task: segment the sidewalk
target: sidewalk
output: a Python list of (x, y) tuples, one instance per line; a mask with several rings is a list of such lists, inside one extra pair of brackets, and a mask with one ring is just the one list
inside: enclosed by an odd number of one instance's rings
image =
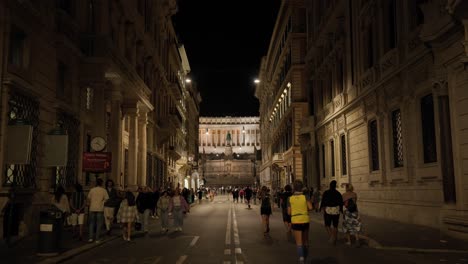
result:
[[(69, 227), (65, 228), (62, 233), (61, 246), (60, 252), (57, 256), (49, 257), (42, 257), (37, 255), (39, 233), (23, 238), (15, 243), (10, 247), (7, 246), (4, 240), (0, 240), (0, 254), (2, 262), (9, 263), (60, 263), (79, 254), (102, 245), (108, 242), (121, 237), (121, 230), (119, 224), (114, 224), (111, 237), (106, 235), (105, 230), (101, 230), (101, 243), (88, 243), (87, 241), (88, 235), (86, 231), (87, 225), (84, 226), (83, 241), (79, 241), (77, 238), (73, 238), (72, 233)], [(143, 234), (143, 232), (135, 231), (133, 236), (139, 236)], [(191, 207), (197, 206), (198, 200), (194, 203), (190, 204)], [(155, 218), (149, 221), (154, 222)]]
[(24, 238), (16, 242), (13, 246), (9, 247), (6, 244), (4, 240), (0, 240), (0, 256), (5, 263), (57, 263), (95, 247), (99, 246), (120, 236), (120, 228), (114, 228), (113, 233), (116, 236), (108, 236), (104, 234), (101, 236), (102, 240), (100, 243), (87, 243), (87, 233), (85, 233), (83, 241), (79, 241), (77, 238), (73, 238), (70, 228), (65, 228), (62, 233), (61, 248), (58, 256), (50, 257), (43, 257), (37, 256), (38, 241), (39, 235), (38, 233)]
[[(369, 246), (375, 248), (387, 250), (398, 250), (420, 252), (453, 252), (468, 253), (468, 241), (455, 238), (448, 235), (435, 228), (411, 224), (402, 223), (395, 221), (363, 215), (361, 215), (363, 234), (369, 237)], [(323, 215), (315, 212), (312, 214), (312, 221), (323, 225)], [(340, 233), (338, 238), (343, 239), (343, 233)], [(340, 229), (342, 221), (342, 217), (340, 217)]]

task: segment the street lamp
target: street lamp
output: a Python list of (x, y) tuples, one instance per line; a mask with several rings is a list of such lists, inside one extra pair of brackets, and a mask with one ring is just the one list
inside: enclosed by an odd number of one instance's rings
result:
[(259, 79), (255, 79), (254, 82), (256, 84), (260, 83), (260, 80)]

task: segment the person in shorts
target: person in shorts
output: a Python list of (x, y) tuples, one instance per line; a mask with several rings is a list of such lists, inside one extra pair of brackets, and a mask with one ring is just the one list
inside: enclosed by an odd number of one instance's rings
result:
[(334, 180), (330, 182), (330, 188), (324, 192), (322, 198), (320, 210), (324, 212), (324, 224), (326, 229), (329, 236), (329, 242), (335, 244), (337, 239), (337, 230), (339, 222), (339, 217), (343, 210), (343, 201), (342, 196), (340, 192), (336, 190), (336, 186), (337, 182)]
[(299, 180), (295, 180), (293, 184), (294, 192), (288, 199), (288, 213), (291, 217), (291, 227), (296, 243), (297, 251), (299, 258), (299, 263), (305, 263), (306, 259), (308, 255), (308, 238), (310, 218), (309, 217), (308, 211), (312, 210), (312, 204), (310, 200), (307, 196), (303, 194), (303, 183)]
[[(83, 192), (82, 186), (78, 182), (74, 186), (75, 191), (71, 195), (70, 204), (71, 214), (70, 218), (70, 222), (72, 226), (74, 237), (78, 237), (81, 241), (83, 238), (83, 233), (84, 215), (84, 211), (86, 204), (86, 198)], [(77, 232), (76, 228), (77, 224), (79, 227)]]

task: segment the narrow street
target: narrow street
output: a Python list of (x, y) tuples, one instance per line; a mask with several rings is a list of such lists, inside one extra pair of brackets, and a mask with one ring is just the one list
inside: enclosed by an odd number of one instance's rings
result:
[[(148, 235), (138, 234), (134, 237), (132, 242), (126, 242), (121, 239), (117, 239), (70, 259), (67, 263), (110, 263), (114, 264), (127, 263), (178, 263), (295, 263), (296, 257), (295, 243), (287, 239), (283, 225), (280, 211), (276, 208), (271, 219), (271, 237), (267, 238), (263, 237), (258, 205), (253, 205), (252, 209), (248, 209), (246, 204), (237, 204), (230, 201), (227, 196), (217, 196), (212, 203), (205, 199), (201, 205), (195, 205), (185, 219), (183, 232), (177, 232), (170, 230), (168, 234), (160, 234), (159, 220), (151, 219), (151, 230)], [(468, 256), (464, 254), (430, 253), (412, 253), (401, 251), (383, 250), (375, 249), (364, 246), (357, 248), (346, 246), (341, 239), (336, 246), (328, 245), (326, 233), (320, 224), (312, 221), (310, 233), (310, 256), (308, 263), (328, 264), (347, 263), (372, 263), (387, 264), (394, 263), (404, 264), (421, 263), (468, 263)]]

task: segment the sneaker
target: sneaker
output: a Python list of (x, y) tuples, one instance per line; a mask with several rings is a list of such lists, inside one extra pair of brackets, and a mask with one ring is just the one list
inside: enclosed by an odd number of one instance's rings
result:
[(93, 239), (89, 239), (88, 241), (89, 243), (93, 242)]

